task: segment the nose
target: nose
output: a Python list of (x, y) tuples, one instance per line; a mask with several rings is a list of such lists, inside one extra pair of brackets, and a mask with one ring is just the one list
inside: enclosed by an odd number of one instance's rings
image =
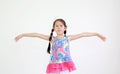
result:
[(62, 27), (58, 26), (58, 30), (59, 29)]

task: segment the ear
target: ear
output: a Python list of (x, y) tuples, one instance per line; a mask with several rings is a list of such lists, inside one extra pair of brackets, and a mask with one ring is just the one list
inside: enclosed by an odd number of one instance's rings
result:
[(68, 27), (63, 28), (66, 30), (67, 28)]
[(55, 29), (54, 26), (52, 29), (56, 30)]

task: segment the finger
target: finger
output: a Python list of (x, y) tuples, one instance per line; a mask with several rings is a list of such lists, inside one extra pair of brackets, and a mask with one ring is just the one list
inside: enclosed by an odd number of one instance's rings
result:
[(106, 37), (104, 37), (103, 40), (106, 41)]
[(17, 42), (19, 40), (16, 36), (15, 41)]

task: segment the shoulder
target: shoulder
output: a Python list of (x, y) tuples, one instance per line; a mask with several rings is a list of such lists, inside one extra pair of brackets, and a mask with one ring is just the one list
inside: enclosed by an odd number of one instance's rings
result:
[(68, 36), (64, 37), (69, 41), (70, 41), (70, 37)]
[(57, 37), (53, 36), (51, 41), (52, 45), (53, 43), (56, 39), (56, 38)]
[(71, 40), (71, 35), (69, 35), (67, 36), (66, 37), (70, 42)]

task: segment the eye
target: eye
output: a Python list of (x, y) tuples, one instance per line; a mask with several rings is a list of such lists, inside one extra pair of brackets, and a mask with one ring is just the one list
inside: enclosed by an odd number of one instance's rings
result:
[(58, 27), (58, 25), (55, 26)]
[(60, 25), (61, 28), (63, 25)]

